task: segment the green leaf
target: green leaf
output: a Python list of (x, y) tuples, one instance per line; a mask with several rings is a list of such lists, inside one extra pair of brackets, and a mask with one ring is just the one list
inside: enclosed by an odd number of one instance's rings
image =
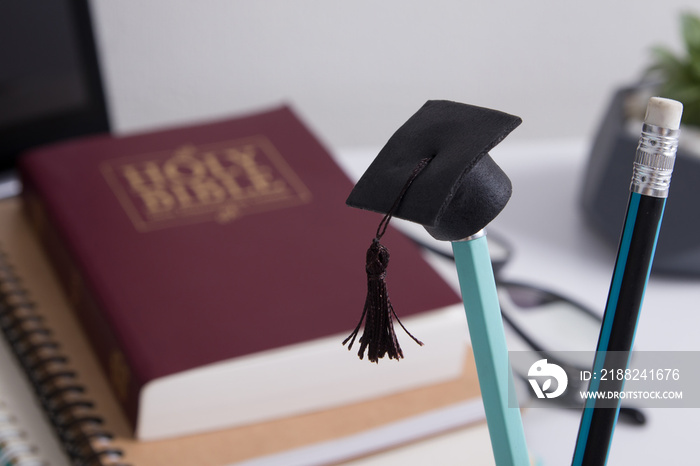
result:
[(681, 23), (682, 35), (685, 42), (687, 51), (692, 56), (700, 56), (700, 17), (687, 12), (681, 15)]
[(680, 18), (682, 37), (685, 43), (685, 54), (678, 56), (665, 47), (659, 46), (654, 47), (650, 50), (652, 57), (652, 63), (645, 72), (661, 79), (662, 83), (659, 91), (659, 95), (682, 102), (684, 106), (683, 119), (683, 124), (700, 126), (700, 16), (685, 11)]
[(691, 75), (692, 74), (694, 81), (700, 85), (700, 53), (697, 58), (698, 59), (691, 57), (689, 65)]
[(658, 46), (652, 48), (651, 52), (655, 60), (652, 65), (648, 68), (647, 72), (657, 72), (661, 74), (664, 79), (669, 79), (673, 80), (674, 77), (680, 74), (683, 67), (683, 64), (680, 59), (675, 56), (671, 51), (664, 47)]

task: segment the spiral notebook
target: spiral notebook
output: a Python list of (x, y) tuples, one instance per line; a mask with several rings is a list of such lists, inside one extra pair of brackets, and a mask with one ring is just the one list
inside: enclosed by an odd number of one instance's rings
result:
[[(18, 199), (0, 201), (0, 321), (5, 340), (33, 388), (35, 401), (44, 413), (45, 420), (32, 423), (35, 428), (50, 426), (63, 448), (68, 464), (96, 466), (174, 466), (181, 465), (220, 466), (237, 464), (274, 465), (338, 464), (343, 461), (482, 420), (484, 415), (472, 358), (460, 379), (348, 406), (253, 425), (162, 441), (139, 442), (135, 440), (81, 329), (73, 316), (56, 278), (25, 219)], [(28, 440), (44, 447), (53, 442), (36, 437)], [(64, 465), (66, 461), (49, 457), (47, 465)], [(8, 373), (2, 368), (2, 381)]]

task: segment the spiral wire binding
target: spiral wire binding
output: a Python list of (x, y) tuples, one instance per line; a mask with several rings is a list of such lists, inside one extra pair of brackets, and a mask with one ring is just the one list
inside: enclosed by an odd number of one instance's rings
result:
[[(18, 360), (28, 376), (38, 398), (73, 466), (129, 466), (124, 460), (122, 451), (112, 445), (113, 436), (103, 428), (103, 419), (97, 415), (94, 405), (85, 395), (85, 389), (57, 344), (22, 284), (4, 251), (0, 250), (0, 327)], [(14, 463), (5, 461), (5, 449), (9, 454), (23, 455), (24, 451), (13, 435), (11, 424), (2, 422), (0, 417), (0, 465), (9, 464), (20, 466), (45, 466), (40, 462), (34, 462), (31, 458)]]

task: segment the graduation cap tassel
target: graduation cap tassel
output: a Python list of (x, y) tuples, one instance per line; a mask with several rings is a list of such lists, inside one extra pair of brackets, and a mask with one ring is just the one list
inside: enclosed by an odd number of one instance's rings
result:
[(351, 334), (343, 341), (343, 345), (349, 342), (348, 348), (350, 351), (364, 320), (364, 331), (359, 340), (360, 346), (358, 353), (358, 357), (362, 360), (366, 351), (370, 362), (378, 363), (378, 359), (388, 355), (390, 359), (398, 359), (403, 358), (403, 353), (394, 330), (394, 318), (405, 331), (417, 344), (423, 346), (422, 342), (412, 335), (401, 322), (393, 308), (389, 298), (385, 278), (390, 255), (388, 249), (379, 242), (386, 231), (394, 212), (397, 208), (411, 184), (426, 165), (430, 162), (431, 158), (424, 158), (417, 165), (391, 208), (379, 224), (376, 235), (366, 254), (367, 287), (368, 291), (362, 315), (358, 324)]

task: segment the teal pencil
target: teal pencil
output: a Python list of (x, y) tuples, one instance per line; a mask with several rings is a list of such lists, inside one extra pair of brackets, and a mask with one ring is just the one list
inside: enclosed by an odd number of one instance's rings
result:
[(509, 390), (513, 393), (513, 379), (497, 293), (486, 237), (484, 230), (464, 240), (452, 242), (454, 254), (477, 371), (495, 461), (498, 466), (525, 466), (530, 464), (520, 410), (516, 407), (509, 407)]
[[(422, 224), (435, 240), (452, 242), (486, 416), (495, 459), (498, 466), (528, 466), (529, 462), (519, 407), (509, 408), (509, 390), (513, 383), (502, 320), (488, 247), (483, 230), (504, 208), (512, 193), (511, 181), (487, 153), (521, 123), (521, 118), (495, 110), (449, 101), (429, 101), (396, 131), (359, 181), (346, 201), (348, 205), (385, 214), (368, 255), (368, 276), (383, 278), (389, 251), (379, 254), (379, 240), (392, 216)], [(373, 359), (387, 354), (400, 356), (392, 326), (363, 335), (361, 341), (372, 343), (371, 335), (390, 336), (383, 345), (374, 344), (384, 350)], [(380, 292), (368, 293), (368, 303), (379, 302), (374, 306), (365, 306), (364, 316), (388, 314), (375, 311), (384, 303), (375, 298), (388, 295), (380, 288)], [(382, 322), (391, 322), (391, 315)], [(356, 329), (349, 339), (358, 334)]]

